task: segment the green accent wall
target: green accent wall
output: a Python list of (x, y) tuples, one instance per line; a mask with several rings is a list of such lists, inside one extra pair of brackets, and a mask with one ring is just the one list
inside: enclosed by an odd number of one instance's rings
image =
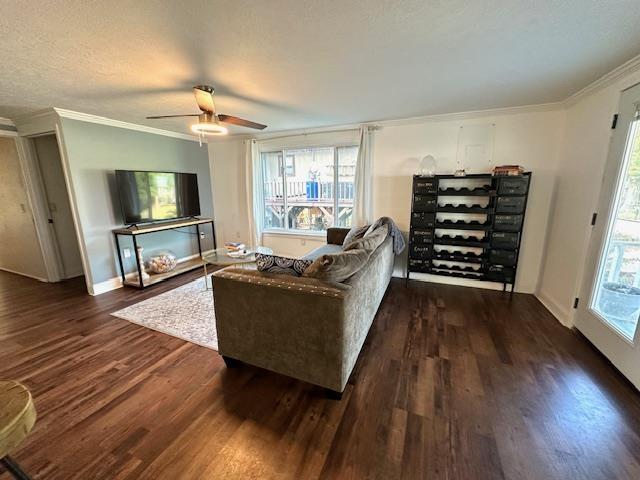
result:
[[(118, 169), (171, 171), (197, 174), (202, 217), (213, 217), (213, 204), (207, 145), (200, 147), (198, 142), (70, 119), (62, 118), (61, 125), (86, 251), (89, 259), (90, 269), (93, 285), (109, 280), (119, 275), (115, 243), (112, 230), (124, 226), (116, 187), (114, 171)], [(160, 232), (146, 235), (138, 240), (146, 253), (165, 248), (172, 250), (180, 258), (198, 253), (195, 229), (191, 227), (180, 231)], [(205, 226), (204, 249), (213, 248), (212, 233), (209, 226)], [(127, 266), (132, 269), (132, 256)], [(125, 241), (124, 247), (132, 246)]]

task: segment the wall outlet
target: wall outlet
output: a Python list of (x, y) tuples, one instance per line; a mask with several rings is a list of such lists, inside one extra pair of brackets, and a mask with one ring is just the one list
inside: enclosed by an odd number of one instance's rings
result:
[(205, 236), (204, 232), (200, 232), (200, 238), (203, 239), (205, 238)]
[(131, 256), (131, 250), (129, 248), (125, 248), (124, 250), (123, 248), (123, 254), (125, 258), (130, 258)]

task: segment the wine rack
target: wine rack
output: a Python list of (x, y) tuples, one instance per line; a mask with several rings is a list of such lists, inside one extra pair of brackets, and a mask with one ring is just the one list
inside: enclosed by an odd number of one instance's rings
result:
[(421, 176), (416, 174), (413, 178), (409, 242), (409, 255), (406, 278), (408, 282), (412, 272), (447, 276), (502, 283), (505, 291), (508, 284), (512, 293), (515, 284), (527, 203), (531, 180), (531, 171), (517, 176), (493, 176), (489, 174), (477, 174), (460, 177), (451, 175)]

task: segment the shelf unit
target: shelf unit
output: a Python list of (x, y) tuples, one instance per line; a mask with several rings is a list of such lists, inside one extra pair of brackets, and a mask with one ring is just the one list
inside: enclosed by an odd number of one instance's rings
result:
[[(213, 246), (216, 250), (215, 228), (214, 220), (210, 218), (191, 218), (172, 221), (160, 222), (151, 224), (121, 228), (113, 230), (116, 246), (122, 282), (124, 285), (142, 288), (158, 283), (180, 274), (203, 266), (201, 236), (200, 226), (211, 224)], [(147, 278), (143, 274), (144, 267), (138, 254), (138, 237), (156, 232), (179, 229), (187, 227), (195, 227), (198, 249), (198, 254), (178, 263), (174, 269), (166, 273), (150, 274)], [(132, 241), (134, 258), (136, 263), (134, 272), (127, 274), (124, 267), (120, 240), (120, 236), (130, 237)]]
[[(515, 285), (522, 232), (531, 180), (531, 171), (517, 176), (493, 176), (489, 174), (475, 174), (462, 177), (451, 175), (422, 176), (418, 175), (413, 176), (412, 203), (409, 242), (409, 255), (406, 277), (407, 283), (412, 272), (471, 279), (501, 283), (505, 291), (508, 284), (512, 293)], [(454, 201), (451, 197), (459, 197), (464, 200)], [(478, 220), (477, 216), (484, 216), (484, 220)], [(463, 233), (451, 233), (452, 229)]]

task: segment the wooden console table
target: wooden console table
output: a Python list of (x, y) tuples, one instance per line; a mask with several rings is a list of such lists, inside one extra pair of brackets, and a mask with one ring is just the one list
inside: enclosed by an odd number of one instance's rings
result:
[[(140, 288), (144, 288), (177, 275), (203, 266), (200, 230), (200, 225), (211, 224), (214, 250), (217, 248), (215, 236), (215, 231), (214, 220), (209, 218), (192, 218), (138, 226), (134, 226), (123, 228), (113, 230), (118, 256), (119, 265), (123, 284)], [(148, 234), (162, 231), (179, 229), (186, 227), (195, 227), (198, 246), (198, 257), (180, 263), (171, 271), (164, 273), (150, 275), (148, 279), (145, 279), (143, 273), (144, 267), (138, 254), (138, 244), (137, 237)], [(124, 268), (120, 243), (120, 236), (126, 236), (131, 237), (133, 244), (133, 254), (135, 257), (137, 274), (128, 279)]]

